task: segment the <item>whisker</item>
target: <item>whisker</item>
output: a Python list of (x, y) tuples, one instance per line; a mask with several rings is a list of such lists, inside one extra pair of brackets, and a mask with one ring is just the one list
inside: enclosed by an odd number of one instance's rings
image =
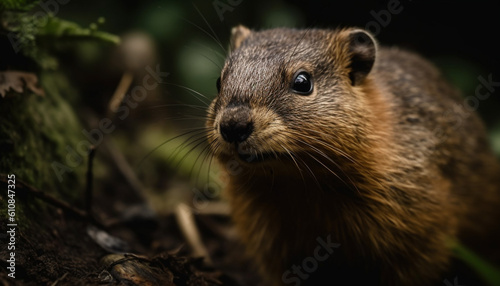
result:
[(285, 151), (290, 157), (294, 163), (297, 168), (304, 183), (305, 188), (306, 187), (306, 183), (304, 175), (302, 170), (298, 164), (295, 157), (290, 150), (281, 144), (279, 142), (279, 144), (283, 150), (284, 149)]
[[(170, 157), (175, 157), (179, 153), (186, 147), (203, 138), (204, 138), (209, 131), (206, 127), (202, 127), (200, 128), (196, 128), (200, 131), (196, 133), (195, 133), (186, 139), (179, 145), (174, 149), (168, 159), (172, 158)], [(190, 140), (195, 137), (199, 137), (192, 141)]]
[(152, 150), (147, 153), (139, 162), (137, 168), (137, 170), (141, 168), (146, 159), (148, 159), (153, 153), (166, 144), (176, 139), (191, 133), (196, 132), (200, 132), (200, 128), (196, 128), (195, 130), (191, 130), (184, 133), (178, 135), (174, 137), (163, 142)]
[(367, 168), (354, 158), (348, 154), (337, 147), (334, 146), (322, 140), (320, 140), (316, 138), (302, 134), (300, 136), (304, 136), (310, 139), (314, 140), (324, 146), (331, 149), (333, 151), (345, 158), (357, 166), (363, 168), (367, 173), (371, 175), (371, 177), (377, 181), (381, 186), (383, 184), (382, 183), (378, 177), (370, 171)]
[(200, 122), (203, 122), (207, 119), (204, 117), (198, 116), (194, 116), (184, 115), (181, 117), (175, 117), (169, 116), (171, 117), (164, 117), (154, 119), (157, 121), (190, 121), (192, 120)]
[(197, 52), (203, 57), (214, 64), (219, 70), (222, 70), (222, 66), (218, 63), (217, 63), (209, 57), (193, 48), (186, 45), (182, 46), (190, 50), (192, 50)]
[(205, 155), (200, 164), (200, 166), (197, 173), (197, 177), (195, 181), (196, 185), (198, 185), (201, 169), (203, 166), (203, 164), (207, 157), (207, 154), (209, 154), (209, 149), (212, 143), (216, 140), (216, 138), (211, 141), (213, 142), (207, 142), (208, 144), (202, 149), (194, 162), (192, 167), (190, 171), (190, 174), (192, 174), (196, 165), (196, 164), (202, 155)]
[(310, 26), (309, 28), (305, 30), (302, 36), (295, 46), (292, 53), (289, 58), (288, 61), (285, 66), (289, 66), (290, 61), (291, 61), (293, 56), (294, 56), (297, 51), (297, 49), (302, 41), (303, 41), (308, 32), (312, 29), (311, 28)]
[[(312, 149), (317, 153), (326, 159), (337, 167), (350, 182), (357, 192), (360, 193), (359, 190), (356, 185), (353, 181), (350, 176), (347, 175), (339, 165), (339, 164), (332, 159), (323, 152), (317, 148), (304, 141), (297, 138), (295, 139), (298, 140), (302, 143), (305, 144)], [(334, 175), (342, 182), (347, 186), (350, 187), (350, 185), (345, 182), (341, 177), (329, 168), (322, 162), (310, 154), (307, 154), (310, 156), (324, 167), (331, 173)]]
[(209, 46), (204, 45), (201, 43), (195, 42), (194, 44), (198, 45), (205, 49), (209, 50), (215, 54), (217, 56), (224, 61), (225, 61), (226, 57), (225, 55), (217, 51), (218, 50), (213, 49)]
[[(307, 169), (312, 176), (316, 185), (321, 189), (322, 188), (320, 183), (316, 175), (309, 166), (301, 157), (297, 156), (297, 160), (298, 158), (301, 162)], [(308, 152), (305, 153), (308, 154)], [(305, 179), (304, 180), (305, 182)]]
[(214, 156), (218, 150), (220, 144), (215, 138), (210, 144), (211, 147), (214, 142), (215, 144), (212, 149), (212, 152), (209, 152), (210, 156), (209, 165), (208, 163), (207, 178), (207, 185), (210, 179), (210, 172), (211, 166)]
[(190, 108), (195, 109), (206, 111), (206, 106), (195, 105), (193, 104), (175, 103), (177, 104), (164, 104), (160, 105), (150, 106), (146, 108), (142, 108), (145, 109), (150, 110), (163, 108), (174, 107), (186, 107)]
[[(181, 85), (172, 83), (164, 82), (162, 84), (169, 85), (181, 88), (191, 92), (209, 101), (211, 100), (206, 96), (199, 92), (191, 88)], [(207, 107), (209, 106), (209, 102), (206, 102), (199, 98), (200, 97), (194, 96)]]
[(175, 169), (179, 168), (182, 163), (187, 156), (202, 144), (205, 143), (206, 143), (205, 138), (204, 136), (200, 138), (198, 138), (190, 142), (185, 146), (180, 150), (182, 150), (190, 145), (191, 145), (199, 141), (200, 142), (196, 144), (187, 151), (180, 159), (174, 168)]
[(224, 52), (227, 53), (226, 49), (225, 49), (217, 35), (209, 23), (197, 7), (193, 2), (193, 5), (196, 10), (201, 17), (207, 25), (212, 33), (213, 33), (213, 35), (209, 33), (202, 28), (195, 24), (188, 21), (188, 22), (192, 24), (203, 32), (215, 41)]
[(315, 141), (323, 146), (328, 148), (335, 152), (344, 157), (353, 163), (359, 165), (357, 166), (361, 166), (354, 158), (337, 147), (324, 141), (314, 137), (304, 134), (290, 130), (293, 134), (300, 136), (302, 136)]

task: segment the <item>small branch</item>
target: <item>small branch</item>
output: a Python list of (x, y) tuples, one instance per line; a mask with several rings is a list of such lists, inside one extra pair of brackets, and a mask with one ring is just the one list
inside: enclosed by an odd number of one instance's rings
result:
[(133, 81), (134, 77), (133, 73), (130, 71), (125, 71), (111, 99), (110, 100), (108, 107), (108, 114), (110, 114), (118, 109), (124, 98)]
[(143, 192), (143, 188), (142, 184), (135, 173), (133, 169), (128, 162), (123, 153), (119, 151), (118, 147), (116, 147), (111, 138), (105, 138), (101, 146), (105, 149), (104, 152), (110, 156), (112, 161), (116, 165), (117, 169), (123, 176), (127, 182), (128, 185), (134, 192), (143, 202), (147, 202)]
[[(143, 190), (144, 189), (141, 182), (138, 178), (135, 172), (128, 162), (124, 155), (112, 140), (112, 136), (106, 135), (103, 140), (100, 146), (99, 144), (100, 151), (99, 155), (104, 155), (116, 166), (116, 170), (121, 174), (126, 181), (128, 185), (137, 196), (143, 203), (147, 201), (144, 195)], [(87, 114), (86, 122), (95, 122), (100, 121), (95, 115), (91, 114)]]
[(86, 181), (85, 200), (85, 204), (87, 215), (91, 216), (92, 203), (93, 193), (93, 160), (95, 156), (95, 146), (91, 146), (88, 157), (88, 165), (86, 177)]
[(175, 216), (182, 233), (191, 247), (193, 251), (193, 255), (196, 256), (204, 257), (207, 265), (213, 265), (209, 255), (208, 251), (202, 242), (201, 237), (197, 228), (196, 223), (194, 219), (193, 214), (187, 205), (181, 203), (177, 207), (175, 211)]
[[(27, 184), (16, 178), (16, 191), (24, 191), (33, 196), (40, 199), (49, 204), (62, 209), (68, 213), (90, 222), (104, 229), (107, 228), (99, 222), (94, 218), (78, 208), (74, 207), (69, 204), (35, 188)], [(8, 184), (6, 174), (0, 174), (0, 182)]]
[(55, 281), (51, 284), (51, 286), (55, 286), (60, 282), (66, 278), (66, 276), (70, 273), (66, 272), (65, 274), (60, 277)]

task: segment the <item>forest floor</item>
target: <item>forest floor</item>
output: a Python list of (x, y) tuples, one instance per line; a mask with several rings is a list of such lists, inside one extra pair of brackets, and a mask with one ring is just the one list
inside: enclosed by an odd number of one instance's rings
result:
[[(1, 260), (0, 281), (4, 285), (259, 285), (259, 280), (247, 261), (242, 257), (243, 249), (235, 240), (230, 227), (230, 220), (226, 215), (214, 214), (193, 215), (203, 244), (209, 254), (209, 260), (192, 256), (192, 251), (181, 230), (175, 214), (158, 216), (152, 215), (141, 215), (141, 208), (136, 208), (135, 214), (125, 218), (113, 209), (112, 200), (101, 195), (94, 198), (93, 215), (97, 222), (75, 214), (69, 209), (51, 205), (28, 194), (29, 190), (18, 190), (18, 204), (29, 204), (31, 208), (25, 208), (25, 215), (29, 218), (29, 227), (19, 226), (16, 234), (15, 265), (15, 280), (8, 276), (7, 261)], [(8, 257), (7, 248), (3, 247), (0, 252), (1, 257)], [(0, 233), (5, 234), (8, 227), (3, 223), (0, 227)]]

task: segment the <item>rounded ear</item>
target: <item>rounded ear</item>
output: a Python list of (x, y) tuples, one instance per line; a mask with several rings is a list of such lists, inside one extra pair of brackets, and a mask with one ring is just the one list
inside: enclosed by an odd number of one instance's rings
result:
[(358, 85), (362, 83), (371, 70), (374, 64), (376, 58), (377, 50), (377, 45), (376, 41), (372, 35), (366, 31), (361, 29), (356, 29), (349, 32), (348, 40), (349, 42), (349, 50), (351, 57), (349, 78), (351, 79), (352, 85)]
[(230, 43), (230, 47), (232, 51), (238, 48), (245, 39), (250, 35), (251, 31), (246, 27), (242, 25), (238, 25), (238, 26), (232, 28), (231, 33)]

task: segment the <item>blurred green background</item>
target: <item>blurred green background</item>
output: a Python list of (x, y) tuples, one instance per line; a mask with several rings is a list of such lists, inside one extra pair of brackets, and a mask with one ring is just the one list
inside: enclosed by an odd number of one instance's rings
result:
[[(103, 30), (120, 36), (124, 39), (132, 33), (142, 32), (149, 37), (156, 52), (149, 64), (153, 66), (160, 64), (160, 70), (169, 74), (160, 90), (150, 96), (133, 111), (133, 116), (125, 121), (113, 135), (117, 140), (125, 152), (142, 180), (156, 188), (171, 188), (170, 183), (163, 187), (161, 167), (165, 173), (179, 173), (196, 178), (198, 188), (206, 185), (208, 173), (207, 165), (192, 167), (207, 158), (205, 154), (199, 155), (203, 146), (195, 134), (182, 149), (176, 149), (184, 140), (174, 140), (163, 146), (161, 144), (177, 135), (203, 126), (206, 106), (216, 94), (215, 83), (226, 55), (230, 31), (233, 26), (243, 24), (253, 29), (263, 29), (282, 26), (301, 28), (311, 27), (330, 28), (351, 26), (364, 27), (372, 31), (382, 45), (397, 46), (416, 51), (437, 64), (450, 81), (461, 90), (464, 96), (475, 96), (477, 87), (481, 84), (479, 77), (500, 81), (499, 43), (491, 39), (500, 26), (493, 5), (486, 1), (473, 4), (457, 1), (442, 1), (426, 2), (405, 0), (397, 1), (269, 1), (227, 0), (205, 1), (102, 1), (93, 0), (89, 1), (72, 1), (60, 7), (58, 17), (69, 19), (83, 26), (96, 22), (100, 16), (106, 21), (99, 27)], [(81, 49), (76, 57), (100, 59), (80, 65), (73, 65), (69, 72), (80, 87), (85, 104), (102, 117), (106, 106), (121, 76), (120, 68), (113, 69), (113, 65), (121, 66), (111, 59), (113, 50), (104, 53), (99, 57), (86, 55), (98, 51), (87, 47)], [(494, 149), (500, 155), (500, 102), (498, 85), (488, 99), (479, 101), (478, 109), (490, 132)], [(151, 156), (142, 161), (147, 153), (160, 146)], [(133, 129), (142, 131), (134, 136), (129, 135)], [(192, 148), (196, 149), (186, 157), (182, 157)], [(195, 93), (203, 94), (206, 99)]]
[[(133, 31), (141, 31), (151, 36), (157, 48), (157, 55), (163, 71), (170, 72), (168, 82), (189, 87), (211, 98), (215, 95), (215, 81), (222, 65), (230, 29), (237, 24), (243, 24), (255, 29), (262, 29), (281, 26), (294, 27), (325, 27), (351, 26), (366, 27), (379, 17), (378, 30), (370, 26), (382, 45), (395, 45), (414, 50), (435, 62), (455, 85), (461, 89), (464, 95), (474, 95), (479, 76), (486, 78), (491, 74), (494, 81), (500, 81), (499, 43), (493, 40), (500, 26), (494, 5), (490, 2), (440, 1), (426, 2), (405, 0), (397, 1), (270, 1), (227, 0), (207, 1), (102, 1), (93, 0), (89, 1), (73, 1), (61, 6), (57, 16), (74, 21), (84, 26), (96, 21), (99, 16), (107, 19), (102, 29), (120, 36)], [(493, 136), (496, 150), (500, 150), (500, 102), (497, 89), (491, 97), (479, 103), (479, 110)], [(160, 95), (172, 102), (201, 104), (196, 98), (184, 90), (177, 88), (169, 88)], [(86, 84), (87, 89), (95, 96), (109, 97), (109, 94), (98, 94), (107, 90)], [(388, 10), (388, 5), (395, 5), (400, 12), (392, 14), (388, 20), (380, 10)]]
[[(328, 28), (353, 26), (366, 28), (374, 34), (382, 45), (397, 46), (415, 51), (437, 64), (449, 80), (462, 91), (464, 97), (476, 97), (476, 91), (483, 81), (493, 81), (489, 98), (477, 101), (478, 111), (488, 127), (493, 147), (500, 155), (500, 63), (498, 53), (500, 46), (494, 39), (500, 26), (494, 5), (487, 1), (471, 3), (465, 2), (443, 1), (424, 2), (407, 0), (369, 1), (271, 1), (255, 0), (171, 1), (167, 0), (155, 1), (108, 0), (68, 1), (47, 0), (32, 4), (31, 14), (51, 12), (58, 18), (73, 22), (93, 32), (97, 29), (122, 37), (119, 46), (82, 40), (67, 40), (56, 31), (57, 38), (46, 37), (36, 43), (44, 52), (53, 53), (56, 57), (32, 56), (38, 64), (21, 59), (15, 54), (8, 54), (0, 60), (0, 69), (57, 70), (63, 72), (76, 92), (62, 95), (74, 108), (84, 128), (91, 130), (104, 118), (111, 118), (117, 129), (107, 136), (114, 141), (112, 148), (119, 148), (146, 188), (161, 192), (173, 187), (177, 175), (182, 183), (188, 177), (195, 180), (194, 185), (198, 188), (206, 188), (208, 177), (217, 175), (216, 168), (204, 148), (203, 135), (195, 130), (204, 126), (206, 107), (216, 94), (215, 84), (226, 55), (231, 27), (241, 24), (257, 30), (281, 26), (301, 28), (313, 27)], [(144, 100), (133, 102), (124, 120), (116, 118), (124, 113), (109, 114), (109, 102), (122, 82), (129, 77), (129, 93), (135, 86), (144, 86), (143, 81), (153, 71), (168, 73), (157, 87), (149, 90)], [(96, 168), (97, 184), (105, 190), (118, 189), (116, 180), (106, 181), (112, 178), (113, 168), (97, 163)], [(186, 136), (168, 141), (186, 132), (192, 132)], [(107, 153), (105, 148), (98, 147), (98, 153)], [(125, 189), (130, 182), (120, 182)], [(86, 139), (82, 134), (77, 140)]]
[[(36, 43), (44, 53), (25, 58), (9, 50), (0, 52), (0, 71), (15, 70), (34, 72), (39, 76), (46, 90), (46, 98), (24, 95), (5, 100), (18, 109), (3, 105), (4, 111), (10, 115), (0, 126), (7, 126), (0, 139), (2, 157), (11, 159), (2, 161), (2, 173), (13, 172), (22, 179), (47, 192), (56, 187), (63, 191), (64, 199), (70, 197), (80, 205), (84, 186), (85, 161), (73, 169), (72, 184), (62, 185), (56, 181), (50, 165), (55, 158), (63, 159), (66, 155), (64, 147), (68, 144), (73, 148), (86, 137), (79, 131), (96, 129), (103, 118), (111, 118), (116, 129), (107, 136), (107, 144), (98, 144), (94, 169), (97, 210), (113, 218), (145, 197), (157, 213), (170, 213), (180, 201), (194, 204), (195, 200), (209, 200), (217, 197), (222, 186), (220, 175), (205, 148), (203, 132), (206, 108), (216, 94), (216, 82), (226, 55), (231, 27), (241, 24), (257, 30), (275, 27), (326, 28), (355, 26), (369, 29), (384, 46), (397, 46), (415, 51), (434, 62), (454, 85), (461, 90), (464, 97), (477, 97), (477, 90), (484, 81), (491, 81), (490, 86), (479, 91), (492, 93), (487, 99), (478, 100), (477, 109), (489, 130), (492, 146), (500, 155), (500, 43), (496, 40), (500, 26), (495, 2), (390, 0), (378, 1), (336, 1), (220, 0), (210, 1), (54, 0), (43, 0), (34, 4), (30, 13), (51, 11), (57, 18), (69, 21), (52, 29), (53, 35), (42, 35)], [(149, 91), (141, 102), (122, 103), (130, 113), (122, 119), (109, 111), (109, 102), (122, 83), (128, 80), (124, 93), (144, 84), (144, 79), (148, 76), (152, 85), (151, 71), (168, 73), (159, 85)], [(102, 33), (101, 42), (81, 35), (72, 38), (56, 29), (63, 27), (74, 29), (74, 22), (89, 31), (104, 31), (121, 37), (121, 45), (113, 45), (117, 37)], [(16, 117), (26, 110), (29, 124), (19, 129)], [(11, 47), (5, 32), (0, 34), (0, 48)], [(33, 2), (29, 0), (0, 0), (0, 9), (4, 3)], [(11, 135), (19, 130), (35, 136)], [(47, 133), (54, 133), (64, 139), (48, 138)], [(25, 161), (18, 166), (12, 166), (20, 157)], [(56, 116), (66, 110), (71, 116)], [(56, 150), (56, 156), (47, 150)], [(45, 27), (41, 31), (52, 30)]]

